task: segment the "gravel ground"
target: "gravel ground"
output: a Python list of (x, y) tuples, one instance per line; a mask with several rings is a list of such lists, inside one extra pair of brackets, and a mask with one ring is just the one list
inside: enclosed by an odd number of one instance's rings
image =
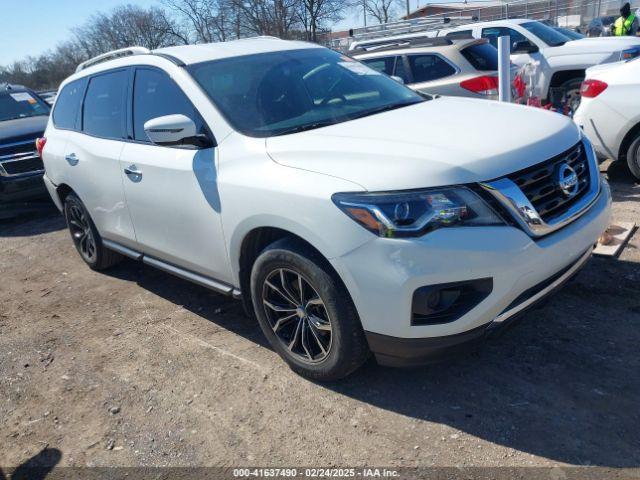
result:
[[(297, 465), (332, 466), (517, 466), (594, 465), (608, 467), (640, 467), (640, 234), (636, 233), (619, 259), (593, 258), (584, 270), (543, 308), (528, 313), (516, 327), (486, 343), (479, 352), (450, 362), (416, 370), (381, 369), (372, 361), (348, 380), (334, 384), (315, 384), (293, 374), (265, 342), (256, 323), (244, 317), (239, 303), (128, 259), (106, 274), (90, 271), (75, 252), (61, 217), (54, 211), (36, 218), (0, 223), (0, 465), (6, 469), (25, 462), (45, 448), (59, 466), (290, 466)], [(618, 222), (640, 220), (640, 186), (631, 182), (623, 167), (605, 164), (615, 193), (614, 217)]]

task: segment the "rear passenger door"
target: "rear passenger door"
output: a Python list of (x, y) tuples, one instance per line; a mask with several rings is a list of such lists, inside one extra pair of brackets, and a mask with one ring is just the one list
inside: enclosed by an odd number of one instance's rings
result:
[(413, 54), (407, 55), (407, 65), (410, 72), (411, 82), (411, 88), (425, 93), (443, 95), (447, 95), (454, 94), (458, 88), (458, 83), (454, 76), (459, 72), (459, 68), (439, 54), (434, 53), (432, 54)]
[(151, 119), (172, 114), (182, 114), (195, 121), (197, 132), (213, 137), (202, 117), (187, 96), (165, 71), (153, 67), (136, 67), (129, 105), (129, 141), (125, 144), (120, 160), (120, 168), (127, 201), (133, 220), (140, 248), (145, 255), (188, 270), (223, 281), (229, 280), (229, 269), (221, 223), (215, 156), (218, 148), (191, 149), (183, 147), (160, 146), (150, 142), (144, 130), (144, 123)]
[(127, 97), (129, 69), (123, 68), (101, 73), (90, 77), (84, 94), (79, 120), (74, 129), (68, 132), (66, 145), (64, 151), (64, 166), (67, 170), (71, 188), (76, 192), (87, 208), (99, 232), (104, 239), (115, 241), (132, 248), (137, 246), (132, 222), (125, 202), (119, 163), (120, 156), (124, 143), (126, 123), (126, 101)]

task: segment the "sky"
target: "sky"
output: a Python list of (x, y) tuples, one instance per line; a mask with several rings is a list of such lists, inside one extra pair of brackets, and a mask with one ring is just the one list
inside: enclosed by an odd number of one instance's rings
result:
[[(54, 47), (60, 42), (70, 37), (72, 28), (83, 24), (91, 15), (101, 11), (107, 11), (116, 6), (128, 3), (147, 7), (153, 5), (160, 5), (159, 0), (0, 0), (0, 10), (2, 14), (0, 18), (0, 65), (6, 65), (14, 61), (30, 55), (36, 56)], [(360, 12), (354, 12), (332, 27), (334, 30), (343, 30), (362, 25), (362, 16)], [(428, 3), (424, 0), (411, 0), (411, 8)]]

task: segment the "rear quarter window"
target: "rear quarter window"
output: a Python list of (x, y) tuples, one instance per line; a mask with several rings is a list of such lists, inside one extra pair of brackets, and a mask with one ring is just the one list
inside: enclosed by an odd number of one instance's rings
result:
[(62, 88), (56, 100), (54, 109), (52, 115), (54, 125), (58, 128), (69, 129), (76, 129), (78, 120), (80, 107), (86, 83), (86, 79), (81, 79), (69, 83)]
[(488, 43), (483, 44), (477, 44), (464, 48), (461, 52), (462, 56), (477, 70), (482, 71), (489, 71), (498, 70), (498, 53), (496, 48)]

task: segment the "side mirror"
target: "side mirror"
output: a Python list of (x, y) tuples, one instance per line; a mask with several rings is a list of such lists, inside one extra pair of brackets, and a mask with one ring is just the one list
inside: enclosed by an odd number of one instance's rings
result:
[(155, 118), (144, 123), (144, 130), (151, 142), (158, 145), (165, 146), (189, 146), (199, 148), (207, 148), (213, 146), (213, 142), (205, 135), (197, 134), (195, 122), (183, 114), (174, 114)]
[(518, 54), (535, 53), (539, 52), (539, 48), (526, 39), (522, 41), (518, 41), (513, 43), (513, 47), (511, 53), (514, 54)]
[(402, 77), (391, 75), (393, 76), (390, 76), (392, 79), (401, 84), (403, 84), (405, 83)]

